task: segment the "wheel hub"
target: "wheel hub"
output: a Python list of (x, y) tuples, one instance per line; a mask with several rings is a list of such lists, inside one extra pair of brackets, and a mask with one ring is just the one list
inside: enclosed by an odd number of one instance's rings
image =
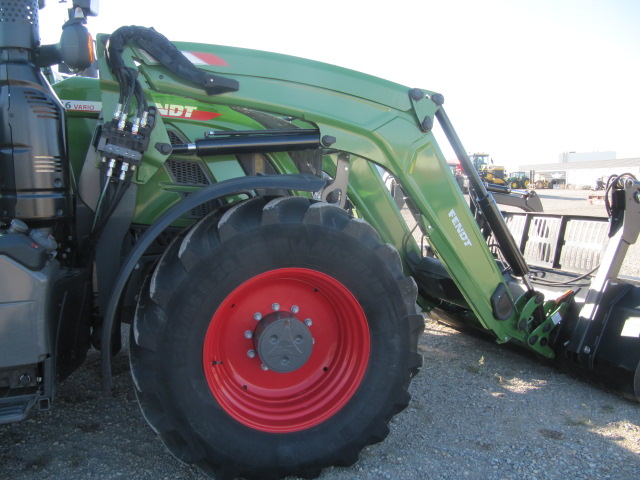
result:
[(291, 312), (274, 312), (261, 319), (253, 334), (254, 347), (264, 365), (275, 372), (284, 373), (290, 373), (302, 367), (310, 357), (313, 347), (313, 337), (307, 325), (299, 320)]

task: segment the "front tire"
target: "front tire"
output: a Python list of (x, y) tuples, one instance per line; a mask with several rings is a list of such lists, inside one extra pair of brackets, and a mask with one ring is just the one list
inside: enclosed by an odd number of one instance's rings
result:
[(398, 252), (381, 242), (375, 230), (338, 207), (300, 197), (284, 197), (269, 201), (260, 197), (238, 204), (222, 215), (216, 213), (202, 220), (168, 249), (142, 293), (132, 329), (131, 366), (138, 399), (145, 417), (177, 458), (219, 478), (278, 478), (289, 475), (316, 477), (325, 466), (354, 464), (362, 447), (385, 439), (390, 418), (409, 404), (408, 383), (422, 363), (416, 345), (424, 323), (415, 310), (416, 287), (412, 279), (403, 276)]

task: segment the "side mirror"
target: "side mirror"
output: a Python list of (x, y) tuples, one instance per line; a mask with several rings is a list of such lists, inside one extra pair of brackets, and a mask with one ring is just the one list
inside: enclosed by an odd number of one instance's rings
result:
[[(34, 59), (34, 64), (41, 68), (63, 63), (72, 71), (85, 70), (89, 68), (95, 60), (94, 42), (92, 37), (85, 25), (87, 16), (94, 16), (98, 14), (98, 0), (73, 0), (73, 7), (69, 9), (69, 19), (63, 26), (59, 44), (41, 46), (37, 49)], [(40, 0), (43, 7), (44, 0)]]
[(93, 39), (86, 26), (79, 23), (68, 23), (63, 28), (59, 45), (59, 50), (61, 59), (67, 66), (73, 70), (85, 70), (91, 66), (95, 59)]

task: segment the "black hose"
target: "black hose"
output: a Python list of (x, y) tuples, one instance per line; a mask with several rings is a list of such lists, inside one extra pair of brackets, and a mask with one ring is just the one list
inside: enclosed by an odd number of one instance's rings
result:
[(536, 283), (545, 285), (562, 286), (564, 285), (571, 286), (572, 284), (585, 279), (593, 274), (600, 266), (600, 264), (591, 270), (579, 276), (567, 281), (557, 282), (536, 277), (536, 276), (532, 275), (531, 278), (532, 283)]
[(611, 208), (610, 197), (611, 192), (615, 186), (621, 178), (631, 178), (635, 179), (634, 175), (630, 173), (625, 173), (613, 176), (608, 179), (604, 197), (605, 204), (605, 208), (609, 217), (611, 217), (612, 212)]
[[(94, 227), (85, 241), (82, 248), (81, 257), (85, 264), (90, 264), (97, 244), (103, 231), (127, 190), (131, 182), (132, 175), (133, 175), (132, 171), (128, 171), (124, 180), (119, 180), (112, 198), (109, 202), (109, 206), (105, 212), (101, 214), (96, 210), (95, 215), (100, 215), (99, 222)], [(106, 181), (110, 181), (108, 178)]]
[(220, 94), (237, 91), (239, 87), (238, 81), (211, 74), (199, 69), (192, 63), (165, 37), (152, 28), (148, 28), (136, 26), (123, 26), (118, 29), (110, 36), (107, 48), (107, 58), (112, 71), (125, 67), (122, 53), (126, 44), (134, 42), (147, 52), (162, 65), (185, 80), (202, 88), (210, 95)]
[(128, 113), (129, 107), (132, 99), (136, 90), (136, 87), (138, 83), (137, 78), (137, 71), (129, 68), (124, 69), (125, 74), (128, 78), (128, 80), (124, 86), (125, 88), (121, 87), (121, 91), (123, 90), (126, 92), (122, 108), (122, 113), (124, 114)]

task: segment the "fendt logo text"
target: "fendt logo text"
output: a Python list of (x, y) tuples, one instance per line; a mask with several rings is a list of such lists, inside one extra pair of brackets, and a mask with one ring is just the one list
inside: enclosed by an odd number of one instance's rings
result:
[(448, 213), (449, 219), (450, 217), (452, 222), (465, 246), (472, 246), (472, 243), (469, 238), (456, 213), (453, 209)]
[(161, 116), (165, 117), (182, 118), (203, 121), (207, 121), (222, 115), (218, 113), (199, 110), (194, 106), (189, 106), (173, 104), (168, 104), (156, 103), (156, 106)]
[(164, 105), (159, 103), (156, 104), (159, 113), (163, 116), (177, 117), (186, 118), (191, 118), (192, 115), (196, 108), (195, 106), (188, 106), (169, 104)]

